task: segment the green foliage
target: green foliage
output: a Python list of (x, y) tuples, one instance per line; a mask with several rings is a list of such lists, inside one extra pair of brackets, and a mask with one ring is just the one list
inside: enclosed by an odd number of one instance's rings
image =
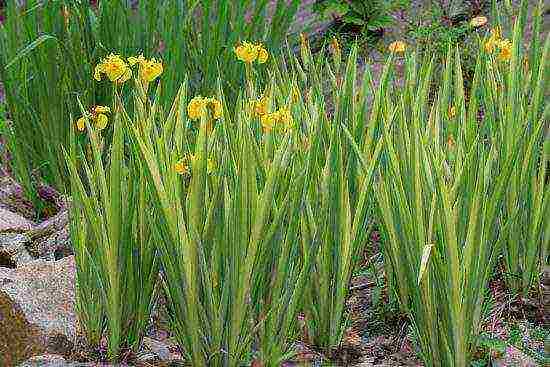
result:
[[(300, 302), (316, 251), (314, 247), (302, 249), (297, 238), (299, 231), (298, 211), (301, 206), (306, 176), (296, 155), (292, 154), (294, 145), (292, 136), (270, 136), (272, 150), (264, 151), (247, 104), (238, 103), (233, 114), (224, 106), (223, 118), (217, 121), (209, 111), (197, 122), (190, 121), (184, 109), (189, 99), (185, 83), (181, 88), (169, 112), (165, 115), (155, 102), (151, 107), (137, 93), (135, 97), (136, 114), (124, 113), (127, 129), (132, 138), (135, 159), (142, 162), (157, 221), (153, 229), (157, 237), (164, 270), (163, 283), (169, 303), (172, 329), (189, 362), (198, 366), (239, 366), (248, 359), (253, 344), (257, 345), (257, 357), (265, 366), (279, 366), (289, 351)], [(193, 154), (188, 175), (179, 175), (175, 168), (180, 158)], [(208, 169), (208, 160), (215, 162), (215, 170)], [(217, 98), (225, 103), (221, 92)], [(275, 139), (281, 144), (273, 145)]]
[[(339, 45), (332, 44), (333, 60), (324, 65), (321, 60), (310, 60), (308, 48), (304, 49), (301, 65), (295, 59), (296, 76), (305, 68), (301, 82), (309, 88), (312, 94), (309, 110), (314, 112), (311, 119), (301, 122), (305, 127), (306, 136), (311, 145), (308, 167), (312, 175), (305, 198), (304, 208), (301, 214), (301, 238), (304, 248), (319, 246), (319, 253), (309, 282), (304, 304), (307, 334), (315, 345), (327, 351), (338, 346), (348, 325), (348, 318), (345, 307), (351, 277), (366, 245), (372, 224), (372, 187), (374, 172), (382, 146), (382, 141), (374, 139), (377, 126), (375, 118), (367, 125), (367, 99), (369, 95), (370, 75), (364, 77), (362, 83), (358, 84), (357, 55), (357, 46), (353, 47), (350, 55), (345, 64), (341, 62)], [(325, 95), (326, 86), (319, 77), (323, 75), (329, 75), (329, 96)], [(334, 111), (327, 113), (329, 100)]]
[[(445, 77), (439, 91), (437, 103), (432, 109), (425, 105), (431, 76), (432, 64), (427, 62), (418, 70), (414, 55), (407, 59), (407, 79), (404, 93), (397, 99), (390, 98), (384, 103), (387, 114), (383, 117), (385, 128), (384, 138), (386, 145), (376, 199), (389, 241), (386, 251), (389, 272), (396, 280), (396, 288), (402, 307), (408, 310), (417, 334), (424, 361), (428, 366), (467, 366), (471, 357), (470, 343), (477, 332), (487, 279), (503, 239), (496, 239), (495, 230), (512, 164), (499, 167), (495, 161), (495, 149), (479, 143), (479, 137), (473, 129), (472, 116), (466, 117), (459, 58), (447, 59), (447, 76), (455, 69), (456, 79)], [(454, 104), (459, 111), (458, 118), (463, 122), (452, 134), (457, 137), (458, 143), (449, 143), (441, 138), (451, 133), (447, 113), (447, 93), (454, 88)], [(503, 232), (510, 226), (503, 222), (499, 227)], [(470, 105), (477, 103), (472, 97)]]
[(389, 13), (398, 8), (402, 8), (410, 2), (406, 0), (320, 0), (316, 2), (314, 9), (322, 16), (331, 19), (335, 19), (343, 25), (357, 30), (365, 36), (368, 32), (377, 31), (388, 27), (393, 24), (393, 19)]
[[(90, 142), (85, 152), (81, 150), (72, 131), (70, 152), (65, 154), (70, 174), (72, 199), (71, 214), (71, 237), (75, 250), (77, 269), (77, 310), (89, 342), (97, 348), (104, 333), (107, 337), (109, 359), (117, 359), (123, 347), (138, 349), (148, 323), (151, 309), (154, 301), (159, 264), (152, 234), (154, 219), (150, 214), (150, 200), (140, 161), (125, 159), (124, 128), (119, 111), (121, 106), (114, 104), (113, 109), (114, 113), (112, 145), (107, 153), (103, 137), (86, 121)], [(108, 156), (107, 161), (103, 159), (104, 154)]]
[[(280, 40), (274, 33), (260, 31), (265, 1), (254, 2), (259, 15), (251, 25), (243, 21), (247, 2), (195, 2), (187, 8), (179, 2), (166, 1), (165, 7), (154, 8), (146, 1), (131, 11), (123, 1), (103, 2), (95, 10), (76, 2), (41, 3), (16, 19), (18, 8), (8, 7), (8, 22), (0, 37), (12, 57), (0, 56), (12, 123), (2, 125), (16, 157), (15, 168), (31, 182), (26, 154), (56, 163), (61, 149), (45, 141), (68, 142), (65, 157), (72, 193), (71, 232), (77, 263), (77, 307), (87, 338), (93, 345), (107, 337), (109, 358), (116, 359), (124, 347), (137, 348), (149, 316), (161, 263), (163, 269), (159, 281), (167, 297), (172, 331), (189, 364), (200, 366), (239, 366), (253, 359), (266, 366), (277, 366), (293, 354), (292, 345), (298, 334), (297, 313), (305, 314), (305, 330), (312, 343), (326, 351), (340, 344), (348, 323), (346, 307), (350, 281), (377, 215), (383, 237), (384, 273), (402, 312), (408, 313), (425, 366), (468, 367), (477, 348), (490, 352), (502, 350), (502, 343), (478, 334), (486, 308), (486, 285), (498, 257), (502, 254), (514, 288), (526, 290), (537, 280), (542, 260), (548, 255), (548, 143), (546, 135), (549, 108), (543, 96), (548, 84), (547, 60), (550, 42), (534, 38), (528, 48), (522, 46), (525, 12), (520, 12), (511, 37), (510, 58), (485, 52), (482, 42), (477, 45), (471, 83), (466, 89), (460, 45), (448, 46), (463, 35), (445, 41), (446, 57), (440, 71), (436, 69), (437, 56), (429, 58), (405, 51), (402, 83), (396, 83), (398, 73), (391, 54), (376, 85), (368, 67), (360, 77), (356, 45), (344, 62), (338, 41), (331, 43), (331, 58), (314, 57), (303, 38), (300, 59), (289, 55), (286, 63), (271, 63), (267, 80), (265, 67), (235, 62), (231, 47), (243, 36)], [(121, 86), (92, 82), (92, 70), (98, 59), (113, 49), (128, 55), (162, 56), (166, 67), (160, 82), (146, 83), (137, 78)], [(72, 103), (76, 94), (85, 106), (111, 103), (112, 115), (107, 129), (99, 132), (87, 120), (86, 133), (76, 136), (70, 117), (84, 113), (84, 106)], [(208, 102), (197, 121), (188, 116), (190, 97), (200, 93), (215, 98), (222, 106), (221, 118), (215, 116), (216, 103)], [(186, 35), (197, 48), (187, 48), (166, 19), (182, 19), (183, 30), (203, 29)], [(18, 36), (5, 31), (21, 27), (27, 47), (19, 47)], [(275, 18), (286, 22), (284, 2), (278, 2)], [(223, 64), (224, 79), (219, 79), (214, 59)], [(219, 21), (213, 31), (206, 29), (206, 19)], [(535, 33), (540, 29), (542, 1), (535, 22)], [(266, 101), (265, 111), (257, 112), (258, 98)], [(47, 82), (60, 88), (41, 89)]]
[[(507, 281), (511, 288), (526, 295), (530, 292), (531, 288), (538, 285), (542, 268), (550, 248), (549, 224), (550, 212), (550, 192), (547, 187), (548, 181), (548, 162), (550, 158), (550, 145), (547, 134), (550, 109), (544, 98), (549, 83), (548, 63), (547, 59), (550, 51), (550, 39), (547, 35), (544, 45), (539, 36), (541, 27), (543, 2), (535, 10), (534, 31), (529, 50), (518, 46), (514, 48), (509, 70), (495, 69), (488, 72), (494, 86), (501, 85), (503, 87), (488, 95), (494, 108), (488, 110), (492, 128), (491, 133), (493, 141), (498, 142), (499, 155), (509, 160), (514, 142), (519, 137), (527, 142), (522, 147), (520, 154), (521, 159), (517, 161), (509, 183), (509, 190), (504, 217), (513, 219), (515, 230), (511, 232), (505, 246), (504, 257), (508, 276)], [(519, 44), (523, 38), (523, 27), (518, 20), (512, 34), (514, 45)], [(517, 207), (521, 208), (518, 214)]]
[[(540, 98), (547, 80), (543, 72), (549, 44), (548, 37), (543, 51), (535, 41), (531, 44), (530, 65), (536, 65), (532, 74), (523, 75), (518, 69), (523, 66), (522, 28), (517, 21), (513, 33), (510, 59), (502, 60), (484, 52), (479, 53), (467, 101), (459, 53), (448, 54), (433, 104), (427, 103), (434, 61), (418, 64), (414, 55), (407, 57), (405, 69), (406, 81), (402, 94), (388, 93), (384, 105), (385, 146), (376, 198), (388, 241), (385, 251), (388, 272), (395, 281), (396, 291), (403, 308), (408, 311), (416, 330), (424, 361), (429, 366), (467, 366), (472, 356), (473, 343), (478, 331), (484, 298), (484, 290), (495, 261), (503, 249), (507, 252), (515, 249), (518, 255), (508, 258), (529, 263), (524, 280), (541, 271), (539, 253), (547, 247), (543, 228), (548, 228), (548, 216), (543, 215), (548, 205), (548, 192), (545, 188), (547, 159), (544, 154), (542, 129), (548, 109)], [(529, 229), (525, 242), (509, 240), (525, 231), (525, 224)], [(524, 185), (515, 186), (521, 176), (526, 180)]]
[[(444, 3), (432, 1), (426, 3), (419, 11), (418, 17), (408, 26), (407, 36), (413, 40), (419, 50), (424, 51), (429, 54), (433, 52), (437, 53), (440, 60), (444, 60), (448, 47), (460, 44), (461, 54), (462, 68), (468, 81), (473, 75), (476, 60), (478, 52), (479, 40), (476, 36), (475, 28), (469, 23), (474, 14), (478, 14), (485, 6), (481, 5), (475, 7), (472, 1), (468, 5), (466, 1), (457, 0)], [(482, 28), (482, 33), (486, 30)], [(480, 1), (482, 4), (485, 0)]]
[(60, 147), (68, 144), (70, 119), (79, 112), (76, 97), (86, 106), (111, 104), (110, 89), (92, 79), (94, 66), (109, 53), (114, 52), (126, 57), (142, 53), (148, 58), (155, 56), (163, 59), (166, 78), (163, 86), (165, 101), (173, 100), (184, 74), (189, 74), (192, 91), (203, 92), (215, 87), (220, 69), (224, 76), (224, 86), (230, 96), (243, 82), (242, 74), (233, 54), (233, 46), (241, 40), (263, 41), (271, 51), (282, 42), (299, 4), (298, 0), (286, 1), (278, 0), (268, 18), (268, 0), (223, 1), (167, 0), (138, 2), (133, 9), (125, 0), (99, 0), (95, 6), (86, 1), (73, 0), (53, 1), (30, 0), (19, 6), (17, 1), (9, 1), (5, 10), (5, 19), (0, 28), (0, 79), (4, 85), (11, 127), (7, 136), (14, 159), (13, 166), (28, 195), (33, 198), (33, 178), (42, 179), (62, 190), (68, 182)]
[[(430, 47), (430, 49), (434, 50), (444, 55), (450, 45), (462, 44), (466, 44), (466, 37), (471, 33), (472, 29), (467, 22), (463, 22), (456, 26), (450, 26), (439, 21), (436, 21), (429, 24), (411, 28), (408, 33), (410, 37), (416, 41), (421, 46)], [(472, 45), (472, 41), (469, 41), (468, 45)]]

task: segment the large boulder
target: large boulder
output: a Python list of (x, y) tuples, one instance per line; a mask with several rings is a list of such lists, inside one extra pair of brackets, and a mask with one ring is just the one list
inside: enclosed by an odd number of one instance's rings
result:
[(73, 347), (76, 336), (75, 291), (75, 266), (74, 257), (70, 256), (57, 261), (36, 260), (15, 269), (0, 268), (0, 331), (0, 366), (14, 366), (34, 356), (46, 353), (69, 355)]
[(30, 240), (30, 238), (24, 234), (12, 233), (0, 233), (0, 267), (14, 268), (20, 266), (33, 260), (33, 259), (26, 249), (26, 245)]
[(25, 232), (30, 230), (34, 227), (34, 223), (21, 215), (10, 211), (0, 207), (0, 233), (11, 232)]

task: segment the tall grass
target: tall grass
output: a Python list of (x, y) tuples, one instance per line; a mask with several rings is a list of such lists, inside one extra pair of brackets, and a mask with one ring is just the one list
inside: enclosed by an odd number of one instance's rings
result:
[[(158, 239), (164, 271), (163, 284), (168, 298), (173, 331), (187, 358), (192, 365), (237, 366), (249, 359), (253, 344), (257, 345), (256, 356), (265, 366), (277, 366), (285, 359), (290, 347), (300, 300), (315, 253), (314, 247), (302, 252), (297, 239), (299, 230), (298, 213), (302, 201), (305, 176), (291, 153), (292, 137), (286, 136), (268, 161), (262, 157), (252, 129), (252, 116), (244, 103), (237, 107), (234, 115), (224, 106), (223, 119), (215, 120), (208, 108), (199, 122), (190, 121), (185, 110), (189, 97), (184, 83), (167, 115), (158, 109), (156, 104), (148, 105), (141, 102), (137, 93), (135, 102), (137, 114), (126, 116), (126, 123), (134, 144), (134, 153), (143, 163), (158, 220), (154, 230)], [(188, 175), (178, 174), (176, 167), (181, 158), (190, 155)]]
[[(368, 69), (359, 77), (356, 46), (344, 62), (337, 41), (330, 44), (331, 59), (312, 56), (304, 38), (299, 59), (290, 56), (280, 68), (269, 68), (269, 83), (260, 77), (266, 66), (233, 64), (232, 48), (210, 50), (211, 43), (202, 44), (209, 52), (195, 54), (199, 61), (210, 52), (226, 62), (229, 82), (215, 81), (215, 68), (210, 64), (178, 85), (177, 61), (165, 60), (165, 82), (146, 84), (137, 78), (101, 100), (112, 102), (112, 123), (108, 129), (98, 133), (87, 121), (86, 136), (77, 136), (67, 123), (70, 146), (66, 154), (73, 198), (71, 229), (78, 267), (78, 309), (90, 342), (97, 344), (106, 333), (110, 359), (115, 359), (123, 347), (137, 347), (155, 295), (158, 261), (162, 263), (160, 282), (166, 295), (173, 332), (189, 363), (199, 366), (238, 366), (251, 361), (275, 367), (293, 354), (292, 343), (298, 336), (297, 313), (304, 312), (309, 341), (327, 351), (338, 346), (348, 325), (345, 306), (350, 280), (366, 243), (375, 213), (383, 226), (385, 271), (402, 308), (410, 316), (426, 366), (468, 367), (480, 326), (487, 283), (501, 254), (515, 288), (525, 291), (532, 285), (548, 252), (547, 128), (548, 104), (543, 101), (548, 79), (546, 63), (550, 41), (532, 40), (528, 61), (522, 42), (524, 17), (520, 15), (513, 30), (508, 58), (486, 51), (482, 40), (470, 89), (465, 91), (460, 53), (450, 48), (440, 74), (436, 74), (435, 60), (407, 52), (403, 57), (404, 82), (396, 84), (395, 54), (389, 58), (376, 87)], [(244, 16), (244, 8), (234, 4), (226, 10), (207, 0), (194, 10), (204, 18)], [(3, 72), (47, 50), (36, 43)], [(102, 3), (97, 12), (130, 11), (119, 2)], [(139, 18), (155, 11), (143, 2), (129, 13)], [(208, 101), (194, 112), (192, 101)], [(164, 8), (172, 17), (183, 8)], [(540, 28), (541, 1), (534, 29)], [(118, 22), (104, 37), (120, 31)], [(200, 92), (211, 99), (191, 99)], [(220, 25), (218, 38), (229, 31)], [(257, 109), (259, 99), (267, 104)], [(47, 37), (40, 42), (56, 41)]]
[(11, 124), (2, 131), (9, 139), (10, 149), (14, 157), (14, 168), (28, 195), (33, 196), (32, 184), (34, 179), (42, 179), (62, 190), (68, 182), (60, 147), (68, 144), (69, 128), (69, 116), (78, 112), (76, 96), (86, 105), (100, 104), (109, 105), (111, 96), (109, 88), (92, 80), (93, 69), (100, 59), (111, 52), (117, 52), (126, 57), (142, 53), (147, 57), (155, 56), (165, 60), (166, 79), (164, 90), (165, 101), (173, 101), (184, 74), (189, 75), (192, 91), (203, 92), (215, 87), (219, 72), (223, 71), (225, 87), (229, 95), (242, 84), (242, 74), (232, 55), (232, 47), (241, 40), (261, 40), (269, 46), (281, 44), (299, 4), (298, 0), (286, 1), (278, 0), (271, 10), (267, 0), (253, 1), (180, 1), (172, 0), (131, 2), (123, 0), (100, 0), (95, 7), (87, 1), (68, 0), (62, 1), (48, 1), (30, 0), (21, 6), (15, 1), (7, 2), (5, 22), (0, 25), (0, 78), (5, 87), (8, 112)]
[[(15, 173), (31, 198), (36, 199), (32, 186), (33, 174), (38, 170), (49, 183), (61, 189), (65, 181), (63, 159), (60, 146), (68, 142), (71, 105), (74, 112), (76, 91), (92, 91), (92, 80), (86, 74), (92, 71), (90, 56), (87, 50), (91, 49), (91, 34), (82, 31), (82, 26), (80, 22), (65, 23), (63, 13), (65, 8), (61, 2), (48, 2), (43, 7), (36, 1), (29, 1), (26, 8), (19, 8), (16, 1), (7, 3), (5, 21), (0, 27), (0, 78), (4, 87), (7, 106), (7, 112), (10, 122), (1, 133), (7, 138), (8, 146), (13, 158), (13, 166)], [(84, 93), (81, 98), (87, 105), (93, 102), (94, 96)]]
[(323, 57), (312, 57), (307, 44), (302, 45), (302, 59), (290, 58), (288, 68), (293, 71), (284, 71), (280, 88), (292, 95), (293, 91), (305, 90), (307, 95), (298, 97), (296, 132), (309, 146), (305, 160), (312, 179), (308, 183), (300, 218), (302, 246), (306, 249), (312, 246), (318, 246), (319, 250), (308, 285), (303, 304), (308, 341), (326, 352), (338, 347), (349, 324), (345, 305), (348, 295), (351, 278), (363, 253), (373, 221), (372, 204), (373, 198), (372, 185), (379, 154), (382, 148), (382, 139), (374, 139), (379, 125), (376, 118), (377, 112), (372, 113), (373, 118), (369, 120), (367, 100), (370, 96), (371, 81), (369, 73), (360, 80), (357, 68), (357, 47), (353, 47), (347, 59), (343, 61), (338, 43), (331, 45), (332, 58), (327, 60)]
[[(487, 99), (487, 117), (489, 121), (491, 140), (498, 149), (500, 159), (509, 161), (514, 153), (513, 147), (518, 139), (524, 141), (510, 179), (504, 216), (515, 221), (504, 249), (504, 261), (508, 284), (514, 291), (527, 295), (534, 287), (538, 287), (542, 266), (546, 263), (550, 242), (548, 231), (550, 227), (550, 193), (547, 187), (549, 154), (548, 145), (548, 122), (550, 109), (547, 101), (549, 74), (548, 70), (549, 40), (547, 35), (545, 42), (541, 42), (540, 32), (542, 19), (543, 3), (539, 2), (534, 14), (533, 31), (529, 46), (522, 47), (525, 25), (521, 23), (521, 15), (511, 36), (514, 46), (509, 66), (488, 68)], [(520, 208), (519, 214), (515, 215), (516, 208)]]
[(140, 161), (125, 159), (124, 127), (120, 112), (120, 105), (114, 104), (113, 109), (113, 140), (107, 151), (101, 132), (92, 127), (90, 121), (86, 121), (90, 144), (84, 149), (80, 149), (72, 129), (71, 148), (66, 157), (71, 180), (72, 205), (71, 214), (71, 237), (74, 243), (77, 266), (77, 308), (90, 343), (97, 347), (105, 331), (107, 337), (109, 358), (114, 359), (118, 357), (122, 348), (138, 348), (148, 323), (151, 308), (154, 302), (159, 264), (153, 233), (154, 223), (145, 178)]
[[(379, 182), (375, 189), (380, 214), (387, 239), (386, 260), (390, 262), (391, 275), (395, 277), (397, 290), (402, 307), (408, 311), (416, 331), (424, 361), (429, 366), (468, 366), (471, 354), (470, 350), (479, 324), (485, 287), (504, 236), (497, 237), (496, 227), (502, 230), (510, 228), (498, 220), (513, 161), (508, 162), (504, 167), (499, 168), (495, 149), (484, 145), (477, 133), (471, 135), (468, 129), (459, 58), (455, 58), (453, 69), (456, 73), (455, 83), (446, 78), (438, 96), (439, 104), (429, 111), (426, 101), (431, 71), (429, 66), (417, 72), (416, 58), (413, 54), (407, 60), (408, 77), (404, 93), (399, 97), (385, 103), (384, 123), (385, 127), (385, 147)], [(458, 118), (461, 122), (456, 136), (442, 139), (447, 134), (452, 134), (443, 124), (448, 122), (444, 92), (454, 87), (453, 103), (458, 107)], [(471, 93), (470, 106), (475, 104), (476, 94)]]
[[(536, 40), (529, 65), (536, 65), (532, 72), (522, 75), (521, 24), (517, 20), (513, 34), (510, 58), (504, 60), (483, 51), (479, 53), (471, 90), (464, 91), (459, 51), (449, 53), (433, 101), (431, 95), (433, 60), (419, 63), (415, 54), (405, 57), (406, 83), (399, 94), (390, 89), (384, 98), (383, 111), (385, 145), (376, 196), (387, 242), (385, 253), (388, 271), (403, 309), (409, 313), (416, 332), (424, 361), (429, 366), (468, 366), (479, 330), (485, 287), (497, 261), (504, 249), (506, 264), (525, 264), (524, 284), (528, 284), (539, 271), (539, 255), (548, 245), (544, 233), (549, 221), (543, 214), (547, 211), (548, 193), (545, 189), (547, 157), (543, 150), (545, 117), (549, 106), (543, 106), (541, 96), (546, 80), (544, 68), (548, 50), (548, 38), (543, 52), (539, 49)], [(523, 232), (526, 240), (519, 241)]]

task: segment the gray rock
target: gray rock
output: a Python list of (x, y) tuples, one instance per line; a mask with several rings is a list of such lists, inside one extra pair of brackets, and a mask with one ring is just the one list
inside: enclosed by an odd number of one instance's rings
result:
[(176, 353), (171, 352), (171, 351), (166, 343), (147, 337), (143, 338), (143, 344), (148, 350), (154, 354), (163, 361), (171, 361), (178, 360), (182, 359), (182, 356)]
[(72, 248), (68, 227), (63, 229), (50, 235), (50, 236), (33, 241), (29, 248), (29, 249), (34, 256), (38, 258), (42, 258), (48, 260), (57, 260), (74, 254)]
[(36, 218), (36, 213), (33, 204), (25, 196), (23, 188), (11, 177), (9, 175), (0, 176), (0, 208), (16, 213), (26, 218)]
[(92, 363), (80, 363), (68, 361), (62, 356), (53, 354), (45, 354), (33, 357), (32, 357), (18, 366), (19, 367), (100, 367), (131, 367), (127, 365), (116, 365)]
[(519, 367), (538, 367), (539, 365), (535, 360), (518, 349), (513, 346), (507, 346), (506, 350), (503, 357), (493, 362), (493, 367), (508, 367), (512, 366)]
[(30, 240), (30, 238), (24, 234), (10, 233), (0, 233), (0, 267), (14, 268), (34, 260), (28, 252), (25, 246)]
[(19, 214), (0, 208), (0, 233), (11, 232), (25, 232), (30, 230), (34, 227), (34, 223)]
[(15, 269), (0, 268), (0, 331), (0, 366), (13, 366), (24, 361), (30, 357), (46, 353), (69, 355), (73, 347), (76, 334), (75, 293), (75, 267), (74, 256), (57, 261), (36, 260)]
[(69, 217), (68, 210), (64, 209), (54, 216), (36, 226), (29, 234), (33, 241), (27, 246), (30, 252), (34, 257), (50, 260), (56, 260), (73, 254), (69, 231)]
[(63, 356), (52, 354), (42, 354), (44, 355), (35, 356), (30, 358), (26, 361), (17, 367), (39, 367), (37, 366), (46, 367), (57, 367), (66, 366), (67, 362)]
[(66, 228), (69, 222), (69, 217), (68, 210), (65, 208), (58, 212), (57, 214), (35, 226), (33, 232), (38, 233), (52, 233)]

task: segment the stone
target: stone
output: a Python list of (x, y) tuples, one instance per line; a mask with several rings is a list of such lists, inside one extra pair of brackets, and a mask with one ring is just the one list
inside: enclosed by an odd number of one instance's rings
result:
[(11, 232), (25, 232), (30, 230), (34, 227), (34, 223), (19, 214), (0, 208), (0, 233)]
[(169, 361), (178, 360), (182, 359), (182, 356), (176, 353), (174, 353), (170, 350), (169, 346), (162, 342), (148, 337), (144, 337), (143, 341), (143, 345), (151, 352), (157, 356), (160, 360), (165, 361)]
[(36, 218), (36, 213), (33, 204), (25, 196), (22, 186), (15, 181), (10, 175), (0, 176), (0, 208), (16, 213), (28, 219)]
[(29, 247), (29, 249), (34, 256), (48, 260), (57, 260), (74, 254), (72, 247), (68, 228), (63, 229), (45, 238), (34, 241)]
[(33, 356), (48, 353), (67, 355), (71, 353), (76, 336), (77, 320), (75, 310), (75, 266), (74, 255), (58, 261), (35, 260), (15, 269), (0, 268), (0, 331), (0, 366), (13, 366)]
[(26, 361), (17, 366), (20, 367), (100, 367), (132, 367), (125, 364), (118, 365), (114, 365), (101, 363), (83, 363), (68, 361), (62, 356), (54, 354), (42, 354), (44, 355), (35, 356), (30, 358)]
[(511, 366), (520, 367), (538, 367), (539, 365), (533, 358), (527, 355), (520, 350), (513, 346), (507, 346), (503, 357), (494, 361), (493, 364), (494, 367), (507, 367)]
[(66, 366), (67, 362), (63, 356), (52, 354), (42, 354), (44, 355), (35, 356), (30, 358), (26, 361), (17, 367), (39, 367), (37, 366), (46, 367), (57, 367)]
[(28, 234), (33, 240), (28, 246), (30, 252), (34, 257), (50, 260), (56, 260), (73, 254), (73, 251), (70, 239), (69, 224), (69, 215), (67, 209), (63, 209), (54, 216), (39, 224)]
[(0, 267), (14, 268), (34, 260), (28, 252), (25, 246), (30, 240), (30, 238), (24, 234), (12, 233), (0, 233)]

